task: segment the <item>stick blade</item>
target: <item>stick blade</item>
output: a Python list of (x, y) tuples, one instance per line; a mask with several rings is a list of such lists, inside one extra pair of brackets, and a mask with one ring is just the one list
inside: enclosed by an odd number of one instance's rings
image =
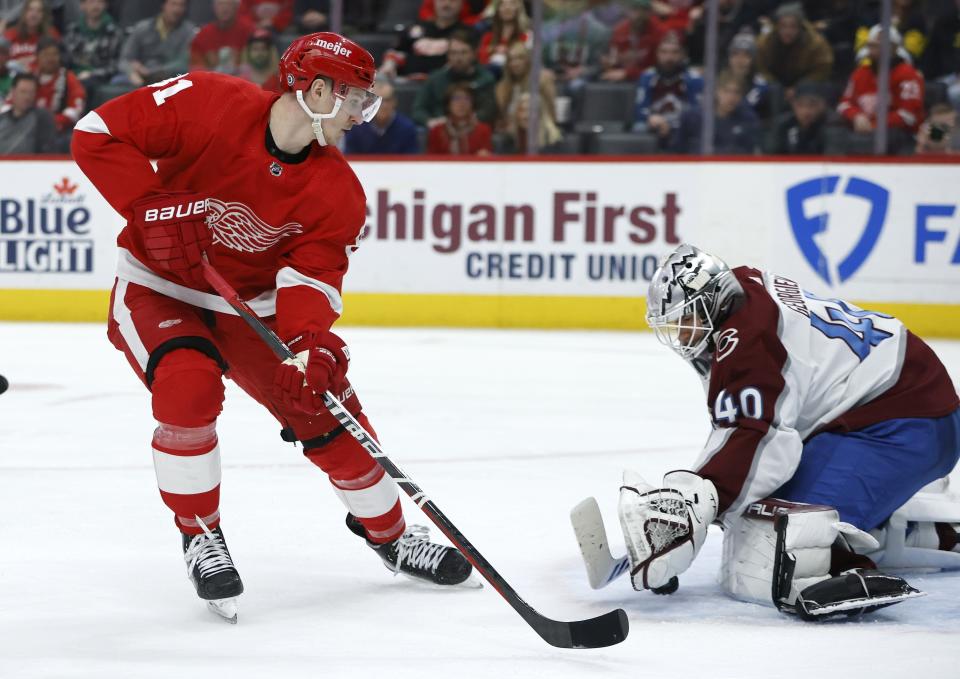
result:
[(625, 556), (615, 560), (611, 554), (607, 535), (597, 500), (593, 497), (587, 497), (571, 510), (570, 519), (584, 563), (591, 588), (600, 589), (606, 586), (626, 572), (629, 568), (629, 561)]
[(570, 627), (571, 647), (580, 649), (601, 648), (612, 646), (625, 640), (629, 631), (629, 624), (627, 616), (623, 609), (617, 609), (595, 618), (569, 623)]

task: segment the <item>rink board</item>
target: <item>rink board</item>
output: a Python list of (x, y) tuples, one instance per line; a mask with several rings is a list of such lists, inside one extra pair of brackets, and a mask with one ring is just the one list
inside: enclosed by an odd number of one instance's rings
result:
[[(368, 195), (366, 228), (346, 280), (344, 323), (359, 325), (643, 329), (644, 293), (658, 260), (681, 242), (693, 242), (727, 259), (731, 265), (748, 264), (794, 278), (813, 293), (858, 301), (865, 306), (896, 314), (920, 335), (960, 337), (960, 217), (956, 187), (960, 185), (959, 164), (865, 162), (661, 159), (654, 162), (573, 158), (549, 162), (365, 160), (353, 163)], [(0, 161), (0, 320), (103, 320), (115, 262), (115, 237), (123, 222), (70, 161)]]

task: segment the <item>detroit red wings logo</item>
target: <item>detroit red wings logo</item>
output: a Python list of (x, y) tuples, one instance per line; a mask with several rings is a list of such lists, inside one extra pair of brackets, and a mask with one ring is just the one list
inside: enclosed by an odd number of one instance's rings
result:
[(214, 242), (231, 249), (243, 252), (262, 252), (272, 247), (284, 238), (303, 232), (303, 225), (292, 221), (280, 227), (272, 226), (263, 221), (246, 204), (235, 202), (223, 202), (211, 197), (208, 201), (208, 211), (207, 222), (214, 233)]

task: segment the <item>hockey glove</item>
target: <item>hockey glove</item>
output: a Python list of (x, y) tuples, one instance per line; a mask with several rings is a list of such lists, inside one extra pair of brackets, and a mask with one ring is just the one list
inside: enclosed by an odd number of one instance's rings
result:
[(288, 359), (279, 365), (275, 374), (274, 393), (277, 399), (285, 405), (309, 414), (314, 414), (323, 409), (322, 393), (338, 386), (343, 382), (349, 363), (349, 352), (343, 340), (333, 333), (328, 331), (317, 335), (302, 335), (287, 344), (296, 355), (296, 359)]
[(142, 235), (146, 253), (152, 264), (158, 268), (173, 273), (193, 288), (207, 288), (202, 272), (201, 257), (206, 251), (209, 257), (213, 239), (212, 232), (206, 221), (208, 207), (206, 197), (186, 191), (145, 197), (133, 204), (133, 223)]
[(709, 526), (717, 516), (717, 493), (713, 483), (691, 472), (681, 470), (665, 474), (661, 488), (654, 488), (633, 472), (625, 471), (618, 509), (631, 565), (631, 580), (635, 590), (650, 589), (660, 593), (672, 593), (677, 587), (676, 576), (688, 569), (703, 545)]

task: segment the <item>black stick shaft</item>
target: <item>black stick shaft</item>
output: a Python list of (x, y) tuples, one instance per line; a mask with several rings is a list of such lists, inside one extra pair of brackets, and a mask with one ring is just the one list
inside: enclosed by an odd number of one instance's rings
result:
[[(565, 648), (594, 648), (612, 645), (624, 640), (629, 630), (625, 613), (619, 609), (593, 619), (570, 622), (557, 621), (544, 617), (527, 604), (459, 530), (427, 496), (382, 450), (374, 438), (368, 433), (330, 391), (321, 394), (328, 410), (420, 508), (477, 570), (514, 609), (543, 639), (552, 645)], [(221, 275), (205, 260), (203, 264), (205, 278), (228, 303), (267, 344), (281, 360), (292, 359), (296, 356), (271, 329), (260, 319)]]

